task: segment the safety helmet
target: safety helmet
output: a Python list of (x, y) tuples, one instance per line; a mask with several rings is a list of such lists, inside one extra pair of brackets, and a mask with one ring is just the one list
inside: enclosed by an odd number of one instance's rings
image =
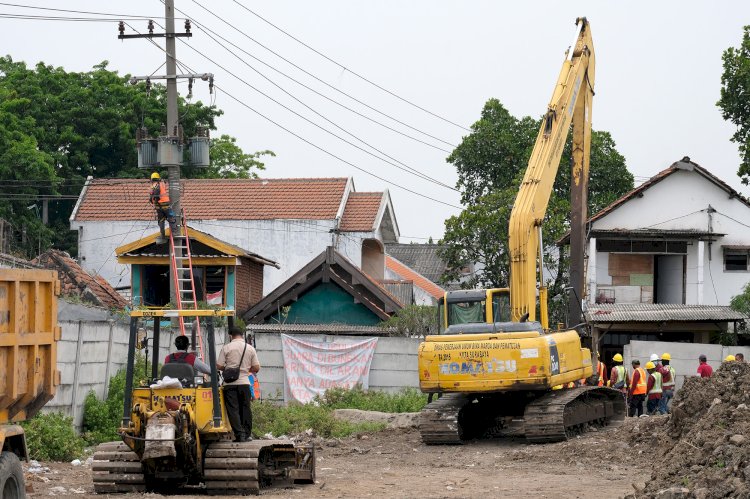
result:
[(151, 174), (151, 180), (159, 180), (161, 178), (159, 173), (157, 172), (155, 172)]
[(650, 369), (655, 369), (655, 364), (651, 361), (650, 361), (646, 363), (645, 367), (647, 370)]
[(736, 360), (734, 355), (729, 354), (724, 360), (725, 362), (734, 361)]
[(618, 353), (613, 356), (613, 361), (620, 362), (624, 361), (623, 360), (622, 354)]
[(656, 362), (660, 360), (660, 357), (656, 354), (651, 354), (650, 359), (651, 362)]
[(671, 359), (671, 355), (668, 353), (663, 353), (661, 359), (664, 360), (670, 361)]

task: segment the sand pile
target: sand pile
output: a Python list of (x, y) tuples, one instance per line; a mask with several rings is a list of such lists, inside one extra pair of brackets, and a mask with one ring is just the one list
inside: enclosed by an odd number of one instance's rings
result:
[(750, 364), (731, 362), (722, 364), (711, 379), (689, 378), (674, 397), (671, 416), (646, 418), (630, 421), (621, 428), (633, 451), (633, 458), (646, 460), (652, 464), (653, 470), (650, 479), (643, 484), (634, 484), (637, 493), (632, 497), (667, 498), (694, 498), (750, 497)]

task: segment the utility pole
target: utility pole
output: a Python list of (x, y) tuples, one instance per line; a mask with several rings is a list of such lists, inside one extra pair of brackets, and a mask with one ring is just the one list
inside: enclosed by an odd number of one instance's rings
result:
[[(149, 137), (148, 130), (139, 129), (136, 136), (139, 158), (138, 167), (146, 169), (167, 168), (169, 181), (169, 195), (173, 211), (177, 220), (174, 236), (183, 236), (180, 182), (184, 151), (184, 143), (182, 127), (179, 121), (177, 79), (189, 79), (189, 91), (192, 96), (193, 79), (209, 80), (209, 90), (213, 92), (213, 75), (209, 73), (197, 74), (177, 74), (176, 39), (180, 37), (192, 37), (190, 20), (185, 20), (185, 33), (175, 32), (175, 17), (174, 0), (164, 0), (165, 10), (165, 33), (154, 33), (154, 21), (148, 21), (148, 34), (125, 34), (125, 24), (121, 21), (119, 25), (119, 39), (143, 38), (165, 38), (166, 75), (134, 76), (129, 80), (132, 85), (144, 80), (149, 90), (152, 80), (165, 80), (167, 93), (167, 118), (160, 137), (156, 139)], [(209, 167), (208, 140), (207, 130), (201, 130), (198, 137), (190, 139), (187, 145), (190, 155), (189, 163), (193, 166)], [(179, 303), (182, 297), (174, 285), (175, 279), (170, 278), (170, 300), (180, 308)], [(187, 258), (184, 247), (175, 248), (174, 258), (181, 261)]]

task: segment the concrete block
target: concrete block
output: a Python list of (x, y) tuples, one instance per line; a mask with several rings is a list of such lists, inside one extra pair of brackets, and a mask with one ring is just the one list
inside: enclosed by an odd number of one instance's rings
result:
[(422, 341), (422, 339), (418, 338), (382, 337), (378, 339), (378, 343), (375, 351), (376, 355), (381, 354), (410, 354), (415, 355), (417, 354), (419, 345)]
[(370, 373), (369, 383), (372, 388), (376, 388), (381, 386), (396, 387), (418, 387), (419, 385), (418, 375), (416, 371), (412, 372), (402, 371), (392, 372), (394, 371), (375, 371), (371, 370)]
[(418, 359), (416, 354), (403, 355), (391, 354), (378, 355), (377, 352), (373, 359), (371, 366), (372, 370), (406, 371), (418, 372)]
[(98, 341), (96, 342), (84, 342), (81, 346), (81, 359), (100, 359), (105, 362), (108, 352), (108, 343), (105, 341)]

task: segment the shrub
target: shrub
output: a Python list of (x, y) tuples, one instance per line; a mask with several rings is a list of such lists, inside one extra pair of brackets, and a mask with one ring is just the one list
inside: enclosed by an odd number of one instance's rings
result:
[(81, 456), (84, 446), (83, 440), (76, 434), (71, 417), (66, 416), (60, 412), (52, 412), (38, 415), (26, 422), (21, 423), (25, 430), (28, 449), (31, 458), (44, 461), (69, 461)]
[(380, 391), (365, 391), (358, 385), (352, 389), (334, 388), (328, 390), (316, 399), (319, 404), (334, 409), (348, 408), (392, 413), (409, 412), (418, 412), (427, 404), (427, 395), (414, 388), (405, 388), (397, 393), (391, 393)]
[(437, 307), (422, 305), (410, 305), (402, 309), (397, 312), (387, 320), (380, 323), (379, 326), (381, 329), (392, 330), (396, 336), (405, 336), (409, 337), (420, 336), (425, 336), (431, 334), (437, 334), (438, 328)]
[(286, 407), (267, 402), (253, 405), (253, 432), (257, 437), (270, 433), (275, 436), (286, 435), (295, 435), (311, 429), (319, 436), (326, 438), (340, 438), (349, 436), (353, 434), (369, 433), (383, 430), (387, 426), (383, 423), (369, 422), (354, 423), (336, 419), (331, 408), (312, 404), (289, 403)]

